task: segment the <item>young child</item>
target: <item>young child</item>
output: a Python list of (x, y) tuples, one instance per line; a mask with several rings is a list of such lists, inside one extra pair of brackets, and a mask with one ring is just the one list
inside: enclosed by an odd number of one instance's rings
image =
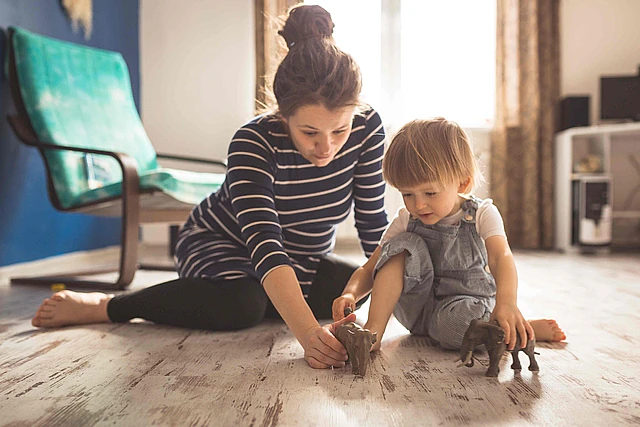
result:
[(392, 313), (411, 333), (430, 336), (447, 349), (459, 349), (465, 332), (472, 319), (496, 320), (505, 331), (505, 342), (510, 350), (514, 348), (517, 334), (523, 343), (539, 334), (538, 340), (559, 341), (566, 338), (554, 320), (526, 321), (517, 306), (517, 273), (512, 253), (508, 244), (501, 215), (490, 199), (481, 200), (471, 195), (475, 182), (481, 178), (468, 136), (460, 126), (443, 118), (416, 120), (405, 125), (394, 137), (383, 159), (384, 179), (401, 192), (406, 207), (400, 209), (382, 237), (380, 245), (367, 264), (353, 275), (362, 277), (372, 273), (374, 280), (352, 280), (333, 304), (334, 320), (342, 319), (345, 307), (355, 309), (355, 303), (371, 293), (369, 316), (365, 328), (378, 333), (378, 340), (372, 350), (377, 350)]

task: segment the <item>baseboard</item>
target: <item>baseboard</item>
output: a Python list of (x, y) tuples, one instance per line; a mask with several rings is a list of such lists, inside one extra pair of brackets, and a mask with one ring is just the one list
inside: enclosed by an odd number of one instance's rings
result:
[(81, 269), (86, 266), (95, 265), (103, 266), (112, 264), (116, 266), (119, 259), (120, 247), (118, 246), (109, 247), (88, 251), (75, 252), (33, 261), (11, 265), (4, 267), (0, 267), (0, 286), (9, 284), (11, 277), (38, 275), (54, 275)]

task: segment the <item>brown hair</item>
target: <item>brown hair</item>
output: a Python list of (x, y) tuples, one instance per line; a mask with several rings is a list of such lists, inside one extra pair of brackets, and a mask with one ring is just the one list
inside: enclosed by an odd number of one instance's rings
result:
[(393, 138), (385, 154), (383, 161), (383, 172), (385, 180), (392, 186), (396, 188), (409, 188), (418, 186), (428, 183), (435, 183), (441, 186), (462, 183), (471, 177), (471, 182), (464, 192), (468, 194), (472, 191), (476, 182), (482, 180), (468, 134), (456, 123), (440, 117), (428, 120), (415, 120), (408, 123), (401, 128)]
[(312, 5), (299, 5), (290, 9), (285, 25), (279, 33), (286, 41), (289, 51), (278, 67), (273, 83), (273, 91), (277, 104), (276, 113), (282, 117), (287, 118), (295, 114), (300, 107), (307, 105), (321, 105), (330, 110), (360, 105), (361, 79), (359, 67), (350, 55), (342, 51), (336, 46), (332, 36), (334, 25), (330, 14), (320, 6)]

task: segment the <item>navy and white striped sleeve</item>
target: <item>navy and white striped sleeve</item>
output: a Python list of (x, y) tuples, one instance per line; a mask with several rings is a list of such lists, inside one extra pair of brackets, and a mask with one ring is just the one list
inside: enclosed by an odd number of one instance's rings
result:
[(382, 174), (382, 161), (384, 153), (384, 147), (385, 135), (381, 120), (377, 112), (371, 110), (366, 112), (366, 123), (363, 136), (363, 147), (354, 174), (354, 212), (355, 222), (361, 244), (366, 256), (370, 256), (378, 245), (382, 235), (388, 224), (387, 216), (384, 205), (385, 184)]
[(268, 141), (269, 136), (262, 127), (254, 123), (250, 123), (239, 129), (236, 133), (229, 147), (227, 179), (233, 209), (240, 226), (241, 236), (249, 251), (253, 266), (262, 282), (267, 274), (275, 268), (284, 265), (292, 265), (283, 245), (282, 232), (274, 200), (274, 184), (275, 168), (274, 149)]

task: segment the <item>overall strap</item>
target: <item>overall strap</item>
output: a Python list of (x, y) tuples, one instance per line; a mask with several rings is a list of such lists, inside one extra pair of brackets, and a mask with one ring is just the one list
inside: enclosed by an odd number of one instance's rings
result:
[(479, 205), (483, 200), (472, 195), (462, 204), (461, 208), (463, 211), (462, 221), (469, 223), (476, 223), (476, 213), (478, 209)]

